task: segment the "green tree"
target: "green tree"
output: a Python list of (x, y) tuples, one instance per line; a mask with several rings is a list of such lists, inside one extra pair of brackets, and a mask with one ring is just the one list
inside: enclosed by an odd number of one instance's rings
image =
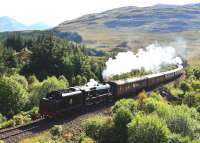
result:
[(191, 92), (187, 92), (184, 96), (183, 101), (183, 103), (188, 105), (190, 107), (198, 107), (196, 106), (200, 105), (200, 93)]
[(191, 143), (191, 139), (188, 137), (184, 137), (179, 134), (171, 134), (168, 138), (168, 143)]
[(27, 75), (31, 75), (35, 74), (38, 79), (41, 80), (45, 79), (48, 76), (54, 76), (58, 77), (62, 75), (63, 75), (69, 80), (70, 84), (75, 84), (74, 80), (77, 76), (86, 77), (82, 79), (82, 82), (85, 78), (89, 79), (92, 78), (96, 79), (96, 76), (92, 70), (90, 58), (86, 55), (85, 51), (83, 46), (76, 44), (57, 38), (51, 34), (45, 34), (43, 35), (38, 37), (36, 41), (34, 41), (33, 46), (30, 50), (32, 51), (32, 55), (31, 56), (30, 61), (21, 71), (21, 73)]
[(87, 78), (83, 76), (77, 75), (75, 79), (76, 86), (77, 85), (83, 85), (87, 83)]
[(187, 91), (191, 91), (192, 89), (191, 85), (185, 81), (182, 81), (180, 84), (180, 89), (184, 91), (185, 94)]
[(145, 115), (140, 115), (138, 116), (132, 120), (132, 122), (128, 124), (128, 143), (167, 143), (168, 136), (170, 132), (166, 124), (163, 120), (158, 117), (154, 115), (144, 116)]
[(122, 107), (121, 108), (120, 107), (114, 115), (114, 120), (113, 118), (116, 127), (116, 131), (118, 136), (116, 137), (117, 139), (117, 143), (126, 143), (127, 141), (127, 124), (130, 123), (133, 118), (133, 115), (130, 110)]
[(110, 118), (102, 116), (96, 116), (94, 117), (89, 119), (84, 122), (83, 125), (84, 130), (87, 136), (93, 139), (99, 143), (117, 143), (114, 132), (115, 130), (113, 122)]
[(130, 110), (134, 116), (138, 111), (138, 104), (135, 100), (131, 99), (123, 99), (121, 100), (116, 102), (114, 106), (112, 108), (112, 112), (115, 113), (121, 108), (124, 108)]
[(25, 42), (21, 37), (20, 33), (14, 32), (9, 34), (8, 35), (8, 36), (6, 40), (4, 42), (5, 47), (10, 48), (12, 48), (14, 50), (19, 51), (24, 48), (25, 44), (23, 43)]
[(27, 100), (27, 95), (26, 91), (23, 86), (16, 81), (11, 78), (3, 76), (3, 77), (0, 78), (0, 111), (3, 115), (7, 115), (8, 116), (13, 115), (19, 112), (23, 109), (25, 104), (26, 104)]
[(54, 77), (49, 77), (45, 80), (42, 82), (41, 83), (36, 81), (36, 83), (32, 85), (32, 88), (30, 92), (30, 101), (33, 106), (37, 106), (38, 105), (41, 98), (46, 96), (47, 94), (47, 93), (60, 89), (65, 89), (67, 88), (69, 84), (67, 80), (65, 79), (66, 80), (60, 79), (60, 80), (53, 76)]
[(11, 49), (7, 48), (4, 48), (0, 43), (0, 69), (1, 75), (6, 74), (12, 73), (13, 70), (14, 72), (14, 70), (19, 68), (20, 67), (20, 63), (15, 51)]

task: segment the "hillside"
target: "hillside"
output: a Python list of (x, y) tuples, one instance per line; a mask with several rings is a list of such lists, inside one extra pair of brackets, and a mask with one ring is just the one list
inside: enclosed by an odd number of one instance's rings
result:
[(48, 24), (40, 23), (36, 23), (32, 25), (28, 26), (20, 22), (16, 21), (16, 20), (6, 16), (2, 16), (4, 17), (0, 17), (0, 32), (11, 31), (15, 31), (30, 30), (41, 30), (48, 29), (51, 27), (47, 25)]
[(71, 21), (67, 21), (59, 25), (59, 29), (64, 30), (68, 30), (76, 28), (78, 29), (85, 28), (91, 29), (92, 28), (114, 29), (121, 28), (132, 28), (148, 32), (180, 32), (188, 30), (196, 30), (200, 28), (200, 21), (199, 23), (200, 17), (200, 6), (198, 5), (173, 6), (167, 5), (156, 5), (152, 7), (138, 8), (140, 7), (124, 7), (111, 10), (102, 13), (94, 14), (87, 15)]
[(186, 45), (188, 49), (186, 49), (187, 53), (189, 59), (192, 64), (197, 64), (196, 61), (199, 60), (200, 50), (200, 43), (198, 39), (200, 35), (199, 31), (200, 25), (200, 7), (199, 3), (194, 5), (186, 5), (182, 6), (168, 5), (157, 5), (150, 7), (138, 8), (140, 7), (124, 7), (111, 10), (100, 13), (86, 15), (81, 17), (74, 20), (64, 22), (59, 25), (55, 29), (62, 32), (69, 31), (78, 32), (83, 38), (84, 43), (92, 47), (96, 48), (100, 48), (106, 50), (110, 50), (117, 47), (124, 49), (131, 49), (135, 50), (139, 48), (142, 48), (156, 41), (166, 44), (173, 43), (178, 39), (182, 39)]

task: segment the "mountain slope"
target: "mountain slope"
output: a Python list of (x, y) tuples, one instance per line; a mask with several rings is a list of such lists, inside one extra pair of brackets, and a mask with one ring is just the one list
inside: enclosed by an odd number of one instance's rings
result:
[[(99, 49), (107, 51), (118, 49), (125, 50), (130, 50), (137, 51), (138, 48), (143, 48), (152, 43), (157, 42), (167, 45), (173, 45), (181, 55), (186, 56), (191, 64), (200, 64), (200, 45), (200, 39), (199, 41), (200, 33), (200, 4), (193, 4), (181, 6), (171, 5), (164, 5), (160, 4), (154, 6), (141, 8), (132, 6), (126, 7), (118, 8), (100, 13), (86, 15), (76, 19), (70, 21), (66, 21), (57, 26), (55, 30), (62, 32), (70, 31), (71, 32), (77, 32), (81, 35), (83, 39), (83, 43), (90, 47)], [(177, 41), (179, 41), (177, 45)]]
[(4, 17), (0, 17), (0, 32), (9, 31), (15, 31), (30, 30), (41, 30), (48, 29), (51, 27), (43, 23), (37, 23), (30, 26), (27, 26), (9, 17), (5, 16)]
[(63, 23), (58, 26), (58, 29), (63, 30), (69, 30), (75, 28), (101, 28), (108, 29), (113, 28), (111, 29), (120, 28), (133, 28), (139, 30), (143, 30), (149, 32), (180, 32), (193, 29), (199, 29), (200, 27), (200, 7), (197, 3), (196, 5), (172, 6), (174, 5), (157, 5), (150, 7), (138, 8), (140, 7), (124, 7), (111, 10), (102, 13), (94, 14), (87, 15), (71, 21), (67, 21)]

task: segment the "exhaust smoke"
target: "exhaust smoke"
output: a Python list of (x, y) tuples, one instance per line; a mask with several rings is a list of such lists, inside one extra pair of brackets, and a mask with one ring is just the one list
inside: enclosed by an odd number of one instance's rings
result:
[(118, 53), (118, 54), (114, 59), (110, 58), (109, 59), (106, 63), (106, 67), (102, 74), (102, 75), (105, 80), (109, 80), (111, 78), (115, 75), (118, 75), (130, 72), (134, 70), (139, 70), (143, 69), (148, 72), (152, 72), (155, 73), (160, 71), (162, 66), (165, 65), (180, 65), (183, 63), (182, 62), (181, 58), (176, 56), (176, 49), (171, 46), (161, 46), (157, 44), (152, 44), (150, 45), (144, 49), (139, 49), (138, 53), (134, 54), (132, 51)]

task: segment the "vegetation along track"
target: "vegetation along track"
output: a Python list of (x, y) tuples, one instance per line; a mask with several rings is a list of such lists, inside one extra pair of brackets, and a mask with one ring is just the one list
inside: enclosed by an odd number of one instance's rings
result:
[(100, 104), (99, 106), (92, 107), (86, 111), (84, 112), (76, 112), (72, 114), (69, 115), (71, 116), (65, 116), (55, 120), (56, 119), (46, 119), (42, 118), (26, 124), (14, 127), (2, 129), (0, 131), (0, 140), (2, 140), (6, 142), (7, 143), (16, 143), (20, 141), (25, 138), (30, 137), (36, 134), (46, 130), (50, 128), (54, 125), (61, 124), (71, 124), (73, 121), (73, 126), (74, 124), (73, 120), (74, 121), (76, 121), (87, 116), (93, 115), (99, 113), (100, 113), (110, 108), (113, 104), (104, 105)]
[[(41, 129), (39, 128), (43, 129), (41, 128), (46, 125), (45, 124), (49, 122), (48, 119), (41, 118), (36, 120), (35, 120), (26, 124), (17, 126), (16, 127), (12, 127), (3, 129), (0, 130), (0, 140), (3, 140), (7, 142), (17, 142), (21, 137), (29, 135), (29, 134), (34, 134), (34, 130)], [(14, 138), (15, 138), (15, 140), (11, 140)], [(31, 133), (30, 132), (31, 130)]]
[[(62, 118), (58, 120), (48, 119), (41, 118), (33, 121), (26, 124), (8, 128), (2, 129), (0, 131), (0, 140), (4, 140), (4, 141), (9, 143), (11, 142), (13, 143), (18, 142), (23, 139), (23, 138), (32, 136), (37, 133), (44, 131), (48, 129), (54, 125), (57, 124), (71, 123), (72, 121), (78, 119), (76, 118), (81, 118), (88, 115), (98, 113), (106, 110), (114, 104), (112, 103), (108, 105), (103, 105), (103, 108), (101, 105), (96, 107), (92, 107), (87, 110), (86, 113), (75, 112), (73, 115), (71, 113), (70, 116), (62, 117)], [(159, 90), (162, 86), (167, 84), (171, 84), (185, 77), (183, 77), (182, 75), (182, 77), (164, 84), (157, 87), (152, 88), (154, 89), (150, 89), (146, 92), (152, 92), (152, 90)]]

